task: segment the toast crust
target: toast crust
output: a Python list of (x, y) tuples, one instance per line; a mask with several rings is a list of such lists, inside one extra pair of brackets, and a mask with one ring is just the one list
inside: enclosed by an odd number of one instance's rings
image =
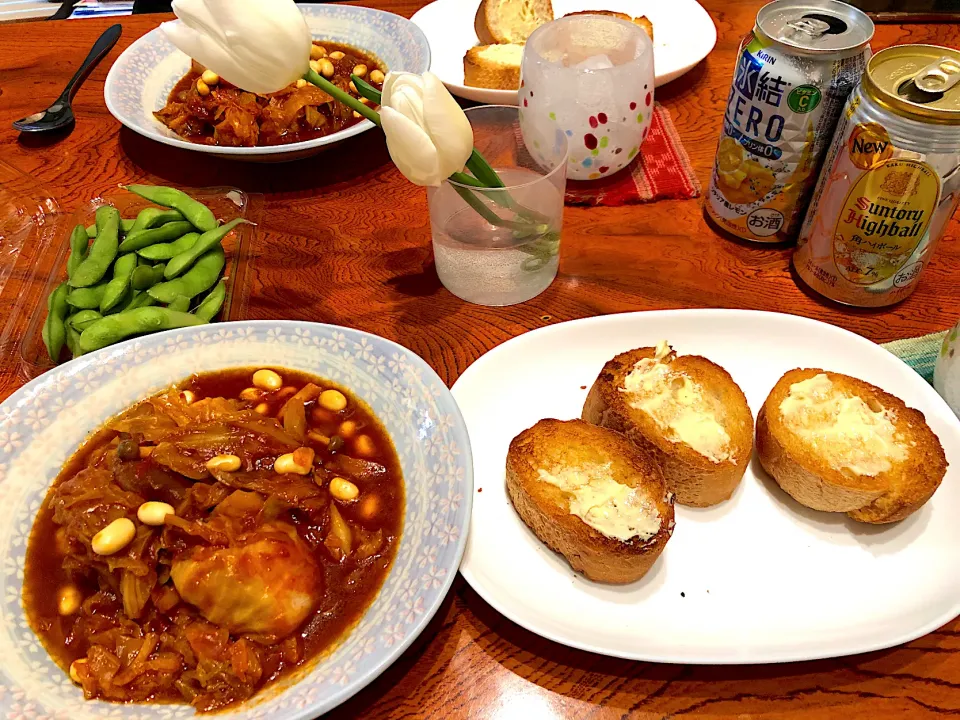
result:
[[(578, 420), (564, 421), (545, 419), (519, 434), (510, 444), (506, 465), (506, 484), (507, 492), (519, 516), (542, 542), (565, 557), (573, 569), (594, 581), (621, 584), (639, 580), (653, 565), (671, 536), (674, 525), (674, 509), (660, 470), (652, 460), (620, 434)], [(541, 478), (538, 471), (559, 467), (577, 468), (590, 463), (611, 463), (618, 483), (642, 489), (649, 503), (657, 509), (661, 521), (657, 533), (645, 541), (637, 537), (624, 541), (603, 534), (570, 512), (570, 494)]]
[(648, 347), (622, 353), (607, 362), (588, 393), (581, 417), (588, 422), (621, 432), (652, 457), (662, 470), (669, 490), (676, 494), (676, 503), (698, 507), (712, 506), (729, 498), (743, 477), (751, 455), (753, 444), (753, 417), (742, 391), (723, 368), (700, 356), (673, 356), (670, 367), (687, 375), (715, 400), (721, 410), (716, 419), (729, 435), (731, 459), (715, 462), (683, 442), (670, 440), (649, 414), (629, 405), (630, 394), (622, 391), (626, 377), (640, 360), (655, 357), (656, 348)]
[[(945, 475), (947, 463), (940, 441), (927, 424), (922, 413), (905, 405), (901, 400), (877, 387), (856, 378), (815, 368), (789, 370), (772, 389), (757, 418), (757, 449), (762, 466), (788, 494), (802, 504), (816, 510), (845, 513), (854, 520), (874, 524), (890, 523), (904, 519), (922, 506), (935, 492)], [(859, 397), (870, 406), (879, 405), (893, 413), (892, 422), (906, 452), (905, 459), (891, 461), (891, 468), (873, 475), (858, 474), (835, 468), (822, 452), (813, 447), (785, 423), (780, 407), (793, 385), (823, 373), (843, 395)]]

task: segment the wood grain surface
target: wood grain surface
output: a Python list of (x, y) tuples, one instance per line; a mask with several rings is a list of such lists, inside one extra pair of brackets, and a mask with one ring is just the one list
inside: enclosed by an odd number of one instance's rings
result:
[[(898, 306), (880, 311), (851, 310), (832, 304), (799, 287), (789, 271), (790, 247), (753, 245), (720, 238), (705, 222), (699, 199), (616, 208), (566, 208), (559, 277), (548, 291), (528, 303), (500, 310), (464, 304), (441, 287), (433, 267), (425, 191), (407, 183), (389, 163), (382, 136), (371, 131), (307, 161), (269, 166), (220, 161), (156, 144), (120, 127), (103, 105), (103, 83), (110, 65), (125, 47), (165, 17), (123, 18), (124, 34), (118, 45), (88, 79), (75, 100), (77, 123), (69, 133), (53, 138), (19, 138), (9, 123), (52, 102), (100, 32), (114, 19), (0, 25), (0, 157), (45, 184), (67, 211), (123, 182), (140, 181), (194, 187), (229, 184), (262, 195), (262, 217), (250, 270), (250, 302), (243, 316), (261, 319), (292, 318), (351, 326), (395, 339), (424, 357), (449, 384), (486, 350), (524, 331), (565, 320), (615, 312), (666, 308), (729, 307), (782, 311), (825, 320), (881, 342), (949, 328), (960, 314), (960, 223), (954, 218), (915, 295)], [(901, 648), (836, 660), (768, 666), (724, 667), (674, 666), (621, 661), (570, 649), (535, 636), (499, 616), (459, 578), (445, 605), (418, 642), (384, 675), (328, 718), (591, 718), (837, 718), (863, 720), (960, 716), (960, 621)], [(669, 109), (702, 184), (707, 184), (739, 39), (750, 28), (760, 3), (756, 0), (704, 0), (720, 35), (714, 52), (688, 75), (656, 91), (658, 99)], [(878, 26), (873, 49), (904, 43), (931, 43), (960, 47), (960, 25)], [(7, 347), (0, 363), (0, 398), (22, 384), (17, 348)], [(422, 3), (411, 0), (372, 0), (371, 4), (409, 17)]]

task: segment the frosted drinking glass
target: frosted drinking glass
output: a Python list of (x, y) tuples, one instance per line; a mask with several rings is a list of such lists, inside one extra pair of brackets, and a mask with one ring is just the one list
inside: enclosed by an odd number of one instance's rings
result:
[(567, 137), (569, 144), (567, 178), (577, 180), (593, 180), (613, 174), (628, 165), (638, 153), (651, 124), (654, 96), (654, 64), (652, 43), (646, 33), (634, 23), (603, 15), (579, 15), (559, 19), (538, 28), (527, 41), (523, 55), (519, 101), (522, 132), (536, 158), (539, 147), (549, 143), (558, 129)]

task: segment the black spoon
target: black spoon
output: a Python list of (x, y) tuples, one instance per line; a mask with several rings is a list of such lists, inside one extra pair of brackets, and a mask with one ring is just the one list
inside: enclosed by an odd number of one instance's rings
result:
[(71, 104), (73, 97), (85, 78), (93, 68), (110, 50), (121, 36), (122, 28), (118, 23), (106, 30), (97, 40), (83, 63), (54, 103), (47, 109), (24, 118), (13, 123), (13, 127), (21, 132), (43, 132), (61, 129), (73, 123), (75, 119)]

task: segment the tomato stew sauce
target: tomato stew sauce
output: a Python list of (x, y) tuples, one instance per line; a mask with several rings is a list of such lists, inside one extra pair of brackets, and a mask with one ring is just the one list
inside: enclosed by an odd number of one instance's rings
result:
[[(341, 387), (302, 373), (276, 367), (272, 391), (253, 387), (254, 367), (200, 375), (135, 405), (92, 436), (68, 462), (47, 495), (33, 527), (26, 559), (24, 601), (29, 620), (54, 660), (83, 688), (86, 697), (122, 702), (189, 702), (200, 711), (218, 710), (248, 698), (275, 679), (333, 647), (361, 618), (385, 580), (399, 544), (404, 510), (404, 487), (398, 459), (388, 434), (366, 406)], [(96, 537), (106, 526), (120, 527), (132, 521), (134, 537), (110, 556), (94, 551)], [(176, 513), (162, 517), (162, 525), (150, 525), (141, 505), (149, 501), (168, 503)], [(238, 456), (240, 468), (223, 470), (207, 462), (224, 455)]]

